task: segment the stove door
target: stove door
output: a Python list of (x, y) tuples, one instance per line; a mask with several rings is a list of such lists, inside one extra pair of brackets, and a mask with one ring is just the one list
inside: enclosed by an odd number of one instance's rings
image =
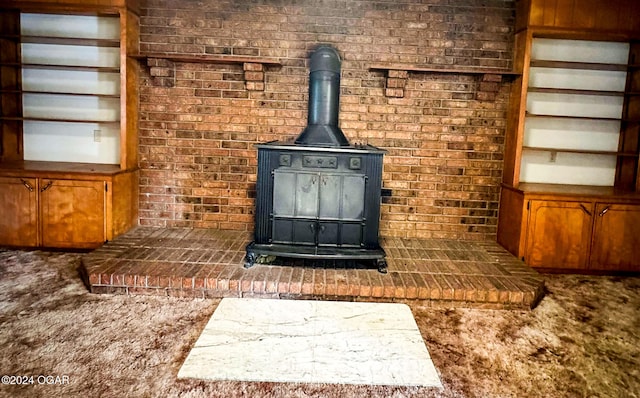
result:
[(365, 176), (360, 174), (346, 173), (327, 174), (320, 175), (320, 200), (318, 217), (319, 221), (318, 232), (318, 245), (327, 246), (337, 246), (360, 247), (362, 240), (362, 225), (365, 201)]
[(274, 170), (273, 220), (272, 241), (276, 243), (289, 243), (311, 245), (316, 245), (319, 184), (320, 179), (318, 174), (314, 173), (285, 170)]
[(366, 176), (362, 174), (348, 173), (304, 172), (293, 170), (274, 170), (273, 219), (272, 242), (308, 245), (360, 247), (363, 241), (363, 231), (365, 207)]

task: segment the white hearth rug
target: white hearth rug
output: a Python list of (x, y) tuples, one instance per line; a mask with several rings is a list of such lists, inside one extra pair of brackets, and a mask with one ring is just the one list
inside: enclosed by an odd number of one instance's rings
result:
[(405, 304), (262, 299), (223, 298), (179, 371), (178, 378), (217, 380), (377, 385), (443, 387), (409, 307)]

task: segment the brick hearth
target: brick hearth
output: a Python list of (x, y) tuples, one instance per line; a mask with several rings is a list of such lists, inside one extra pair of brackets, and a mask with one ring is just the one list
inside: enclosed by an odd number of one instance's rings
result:
[(259, 264), (250, 269), (243, 269), (244, 246), (252, 239), (249, 232), (202, 229), (174, 229), (139, 227), (83, 257), (83, 262), (86, 282), (93, 293), (146, 294), (201, 298), (236, 297), (262, 297), (269, 298), (415, 302), (432, 306), (448, 305), (493, 308), (532, 308), (542, 296), (544, 284), (542, 276), (514, 257), (496, 243), (488, 242), (437, 240), (414, 240), (395, 238), (384, 238), (380, 241), (387, 253), (389, 274), (379, 274), (376, 269), (356, 268), (345, 268), (343, 263), (332, 262), (316, 263), (301, 261), (292, 261), (289, 266), (283, 266), (281, 258), (271, 265)]

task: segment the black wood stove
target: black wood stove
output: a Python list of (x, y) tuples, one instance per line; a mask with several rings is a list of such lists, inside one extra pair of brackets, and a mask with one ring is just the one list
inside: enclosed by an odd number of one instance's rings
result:
[(271, 142), (258, 144), (258, 167), (254, 241), (246, 247), (245, 269), (251, 267), (262, 258), (275, 256), (295, 258), (332, 260), (370, 260), (381, 272), (386, 273), (387, 267), (384, 250), (379, 246), (378, 235), (380, 212), (382, 162), (385, 151), (369, 145), (350, 145), (338, 125), (340, 78), (340, 59), (336, 50), (328, 46), (320, 46), (310, 56), (308, 125), (294, 142)]

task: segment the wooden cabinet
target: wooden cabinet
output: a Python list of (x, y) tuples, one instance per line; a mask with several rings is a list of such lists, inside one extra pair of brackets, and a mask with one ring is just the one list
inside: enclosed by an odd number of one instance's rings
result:
[(0, 6), (0, 183), (0, 201), (4, 213), (10, 213), (0, 223), (0, 245), (37, 247), (90, 248), (125, 232), (137, 223), (138, 196), (137, 148), (138, 126), (138, 61), (131, 56), (139, 53), (139, 8), (136, 0), (102, 0), (89, 2), (77, 0), (6, 0)]
[(513, 83), (507, 121), (503, 177), (498, 224), (498, 242), (529, 265), (541, 268), (571, 271), (640, 271), (640, 256), (633, 256), (640, 234), (638, 211), (640, 204), (640, 110), (640, 24), (627, 16), (636, 14), (640, 3), (629, 0), (614, 0), (615, 6), (607, 0), (592, 0), (589, 7), (581, 7), (578, 0), (517, 0), (514, 68), (521, 73)]
[[(640, 271), (640, 258), (637, 254), (640, 246), (640, 194), (619, 192), (607, 187), (570, 187), (558, 185), (522, 184), (519, 189), (504, 187), (500, 210), (504, 213), (521, 213), (521, 217), (511, 221), (509, 227), (502, 225), (499, 229), (498, 241), (510, 251), (530, 266), (542, 269), (569, 271)], [(500, 218), (503, 224), (508, 222), (506, 218)]]
[(0, 174), (8, 174), (12, 177), (0, 177), (0, 205), (3, 209), (3, 215), (0, 219), (0, 245), (22, 247), (75, 248), (85, 249), (98, 247), (105, 242), (127, 231), (136, 221), (137, 173), (120, 173), (110, 174), (103, 170), (90, 175), (84, 174), (68, 174), (51, 170), (43, 171), (30, 170), (31, 177), (22, 176), (23, 171), (0, 168)]

